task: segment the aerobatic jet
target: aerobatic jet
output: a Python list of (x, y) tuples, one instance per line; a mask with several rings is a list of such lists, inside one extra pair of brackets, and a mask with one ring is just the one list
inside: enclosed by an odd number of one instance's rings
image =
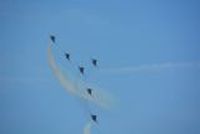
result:
[(55, 39), (56, 39), (54, 35), (50, 35), (50, 38), (53, 43), (55, 43)]
[(65, 55), (66, 59), (70, 61), (70, 54), (69, 53), (65, 53)]
[(82, 75), (84, 74), (84, 67), (80, 66), (79, 65), (79, 70)]
[(92, 63), (96, 68), (97, 64), (97, 59), (92, 59)]
[(97, 119), (97, 115), (95, 115), (91, 114), (91, 119), (96, 123), (98, 123)]
[(92, 95), (92, 89), (91, 88), (87, 88), (87, 93), (90, 95)]

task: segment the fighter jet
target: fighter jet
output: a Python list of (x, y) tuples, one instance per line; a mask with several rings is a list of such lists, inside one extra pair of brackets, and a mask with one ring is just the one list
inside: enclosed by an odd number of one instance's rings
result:
[(87, 88), (87, 93), (90, 95), (92, 95), (92, 89), (91, 88)]
[(91, 114), (91, 119), (96, 123), (98, 123), (97, 119), (97, 115), (95, 115)]
[(53, 43), (55, 43), (55, 39), (56, 39), (54, 35), (50, 35), (50, 38)]
[(70, 61), (70, 54), (69, 53), (65, 53), (65, 55), (66, 59)]
[(92, 63), (96, 68), (97, 64), (97, 59), (92, 59)]
[(84, 67), (80, 66), (79, 65), (79, 70), (82, 75), (84, 74)]

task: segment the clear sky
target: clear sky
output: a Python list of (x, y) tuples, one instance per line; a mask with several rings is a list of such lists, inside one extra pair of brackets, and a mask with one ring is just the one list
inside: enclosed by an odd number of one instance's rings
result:
[[(56, 35), (58, 44), (65, 50), (70, 52), (79, 64), (88, 65), (88, 59), (94, 56), (98, 58), (100, 62), (99, 72), (103, 68), (137, 67), (145, 65), (147, 69), (125, 73), (99, 73), (93, 69), (87, 74), (85, 79), (101, 87), (115, 97), (117, 101), (116, 106), (110, 111), (104, 111), (94, 108), (94, 111), (98, 111), (99, 117), (99, 126), (93, 128), (93, 132), (98, 134), (193, 134), (200, 134), (200, 68), (195, 64), (200, 62), (200, 2), (196, 0), (105, 0), (99, 1), (88, 0), (0, 0), (0, 134), (80, 134), (88, 118), (81, 101), (75, 97), (68, 94), (57, 82), (48, 66), (47, 57), (48, 36), (52, 33)], [(155, 71), (147, 68), (152, 65), (158, 65)], [(171, 67), (158, 67), (167, 63), (173, 64)], [(65, 68), (65, 61), (60, 60), (60, 64)], [(183, 64), (193, 63), (196, 65), (190, 66), (184, 65)], [(181, 67), (175, 65), (181, 63)]]

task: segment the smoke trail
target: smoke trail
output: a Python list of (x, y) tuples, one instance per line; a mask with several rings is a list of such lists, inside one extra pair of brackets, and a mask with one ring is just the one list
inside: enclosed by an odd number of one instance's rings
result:
[(88, 122), (85, 126), (83, 130), (83, 134), (91, 134), (91, 132), (92, 122), (90, 122), (92, 121)]
[(69, 93), (75, 94), (77, 93), (76, 89), (77, 90), (70, 80), (68, 76), (66, 75), (64, 76), (61, 70), (60, 71), (55, 62), (55, 60), (52, 54), (51, 46), (49, 44), (48, 51), (48, 59), (49, 65), (53, 72), (56, 77), (64, 88), (69, 91)]
[(111, 98), (104, 93), (102, 92), (97, 91), (97, 89), (94, 89), (93, 94), (92, 96), (87, 93), (86, 91), (86, 87), (84, 87), (84, 84), (79, 84), (77, 87), (77, 84), (73, 82), (67, 74), (68, 73), (64, 73), (57, 65), (55, 61), (55, 59), (52, 53), (51, 46), (51, 44), (49, 44), (48, 51), (48, 59), (49, 65), (53, 72), (56, 77), (60, 83), (67, 91), (73, 95), (77, 96), (83, 99), (90, 101), (99, 106), (105, 108), (109, 108), (112, 104)]
[(182, 68), (187, 69), (191, 68), (196, 69), (194, 68), (199, 69), (200, 69), (200, 62), (166, 62), (168, 63), (155, 64), (145, 65), (137, 66), (127, 67), (115, 68), (105, 69), (99, 70), (104, 73), (119, 74), (132, 74), (140, 72), (157, 72), (167, 70), (174, 69), (178, 69)]

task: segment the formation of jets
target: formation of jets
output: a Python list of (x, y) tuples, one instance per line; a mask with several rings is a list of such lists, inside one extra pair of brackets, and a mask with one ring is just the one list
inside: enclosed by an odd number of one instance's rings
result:
[[(85, 68), (82, 66), (78, 66), (78, 69), (81, 75), (84, 75), (85, 71)], [(98, 123), (97, 119), (97, 115), (91, 114), (90, 117), (93, 122)], [(98, 63), (97, 59), (92, 58), (91, 60), (91, 64), (95, 67), (97, 67), (97, 63)], [(90, 95), (92, 98), (93, 90), (94, 89), (88, 88), (86, 89), (86, 90), (89, 96)], [(66, 52), (65, 54), (64, 52), (65, 58), (69, 61), (71, 61), (71, 55), (70, 54)], [(54, 35), (50, 35), (50, 40), (53, 42), (51, 43), (56, 43), (56, 37)]]

